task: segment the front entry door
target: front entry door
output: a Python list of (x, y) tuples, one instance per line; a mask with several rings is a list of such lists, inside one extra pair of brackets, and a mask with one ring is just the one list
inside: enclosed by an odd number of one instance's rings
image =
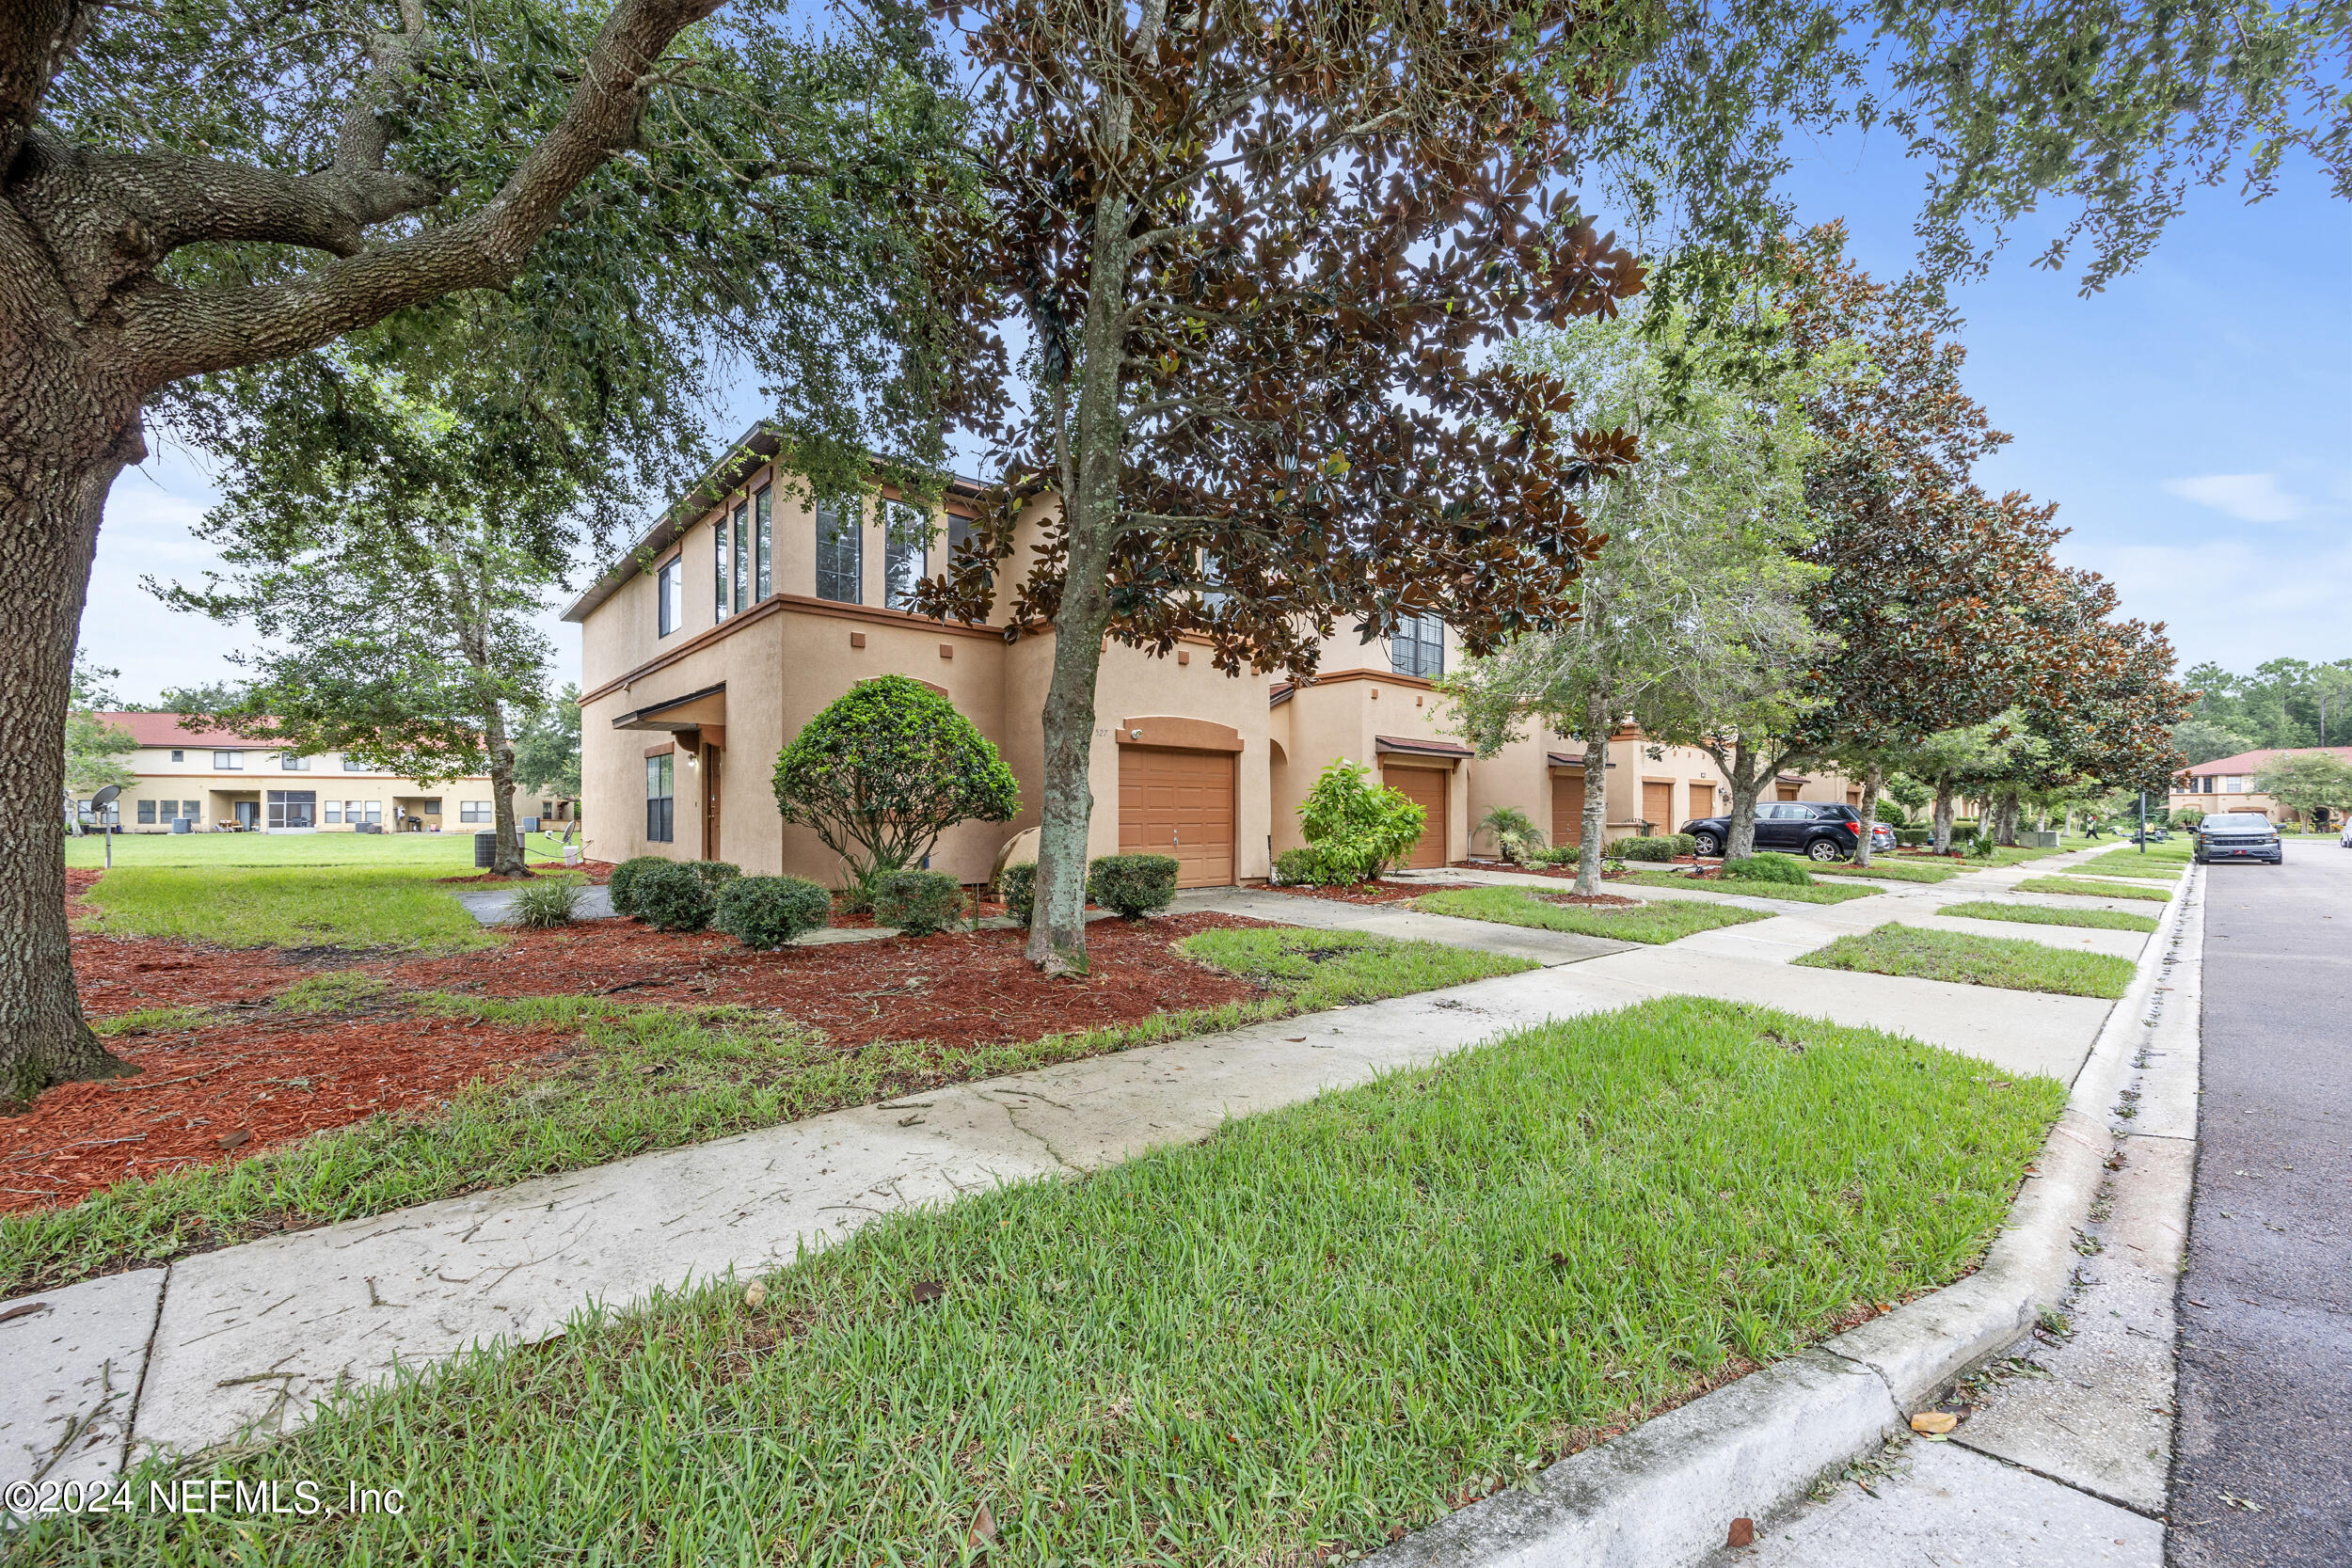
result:
[(721, 836), (723, 794), (722, 778), (723, 748), (706, 745), (702, 751), (702, 768), (704, 784), (704, 836), (702, 858), (709, 862), (721, 859)]

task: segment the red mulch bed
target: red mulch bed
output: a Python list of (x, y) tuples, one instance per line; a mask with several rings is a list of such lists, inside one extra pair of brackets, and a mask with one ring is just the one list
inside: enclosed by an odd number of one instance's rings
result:
[(1412, 899), (1432, 892), (1459, 890), (1484, 885), (1475, 883), (1423, 883), (1403, 884), (1384, 882), (1368, 882), (1343, 887), (1324, 887), (1265, 883), (1265, 891), (1361, 905), (1377, 905)]
[[(846, 1049), (883, 1039), (930, 1039), (949, 1050), (1138, 1021), (1159, 1012), (1254, 999), (1263, 988), (1191, 962), (1172, 950), (1180, 939), (1206, 928), (1259, 926), (1260, 922), (1199, 912), (1140, 923), (1104, 919), (1089, 926), (1090, 974), (1083, 979), (1046, 980), (1023, 958), (1025, 932), (992, 931), (853, 942), (760, 954), (716, 934), (665, 935), (628, 921), (596, 921), (555, 931), (515, 931), (501, 947), (445, 957), (366, 961), (349, 966), (397, 987), (508, 997), (603, 992), (636, 1001), (772, 1009)], [(108, 1049), (143, 1070), (134, 1078), (57, 1086), (40, 1095), (30, 1111), (0, 1122), (0, 1212), (71, 1203), (112, 1182), (194, 1164), (235, 1160), (376, 1114), (427, 1109), (475, 1077), (501, 1077), (561, 1047), (564, 1031), (492, 1026), (379, 1009), (336, 1019), (249, 1013), (200, 1030), (118, 1036)], [(167, 940), (76, 935), (73, 957), (86, 1007), (94, 1017), (178, 1004), (248, 1008), (310, 972), (275, 950), (215, 949)], [(71, 894), (85, 892), (96, 875), (78, 874)]]
[[(580, 876), (588, 883), (600, 884), (607, 882), (616, 866), (614, 863), (589, 860), (568, 868), (550, 863), (539, 863), (533, 868), (541, 873), (569, 871)], [(523, 879), (504, 877), (489, 872), (436, 879), (437, 882), (445, 884), (472, 884), (497, 882), (520, 882)]]

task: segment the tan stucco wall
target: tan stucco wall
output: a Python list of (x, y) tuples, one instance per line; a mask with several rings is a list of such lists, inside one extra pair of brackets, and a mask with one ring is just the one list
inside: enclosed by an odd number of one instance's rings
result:
[[(375, 771), (344, 771), (340, 752), (312, 756), (309, 769), (284, 769), (276, 749), (219, 748), (240, 751), (245, 768), (229, 771), (213, 768), (214, 746), (192, 744), (186, 747), (142, 747), (119, 759), (135, 777), (116, 800), (120, 829), (128, 832), (169, 832), (167, 821), (141, 825), (137, 819), (137, 803), (201, 800), (204, 808), (198, 831), (208, 831), (214, 822), (233, 816), (233, 801), (244, 798), (264, 806), (270, 791), (308, 791), (315, 794), (322, 818), (326, 800), (380, 803), (387, 831), (392, 825), (394, 800), (439, 797), (447, 807), (441, 825), (449, 832), (487, 830), (488, 823), (460, 823), (460, 801), (491, 800), (490, 783), (485, 774), (429, 784)], [(517, 813), (536, 815), (537, 797), (518, 790)], [(320, 824), (316, 832), (349, 832), (348, 823)], [(183, 752), (183, 761), (170, 760), (174, 749)]]

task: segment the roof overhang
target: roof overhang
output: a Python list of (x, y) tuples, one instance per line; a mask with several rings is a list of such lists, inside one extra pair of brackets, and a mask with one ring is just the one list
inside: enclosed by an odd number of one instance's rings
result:
[(1375, 735), (1376, 752), (1420, 756), (1454, 761), (1470, 759), (1475, 754), (1471, 748), (1453, 742)]
[(611, 723), (617, 730), (681, 732), (723, 725), (726, 723), (725, 687), (723, 683), (677, 697), (648, 705), (614, 717)]

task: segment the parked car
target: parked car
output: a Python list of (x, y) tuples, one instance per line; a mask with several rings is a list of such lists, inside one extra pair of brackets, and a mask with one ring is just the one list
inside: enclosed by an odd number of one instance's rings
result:
[(2225, 861), (2255, 861), (2282, 865), (2282, 845), (2277, 829), (2265, 816), (2251, 812), (2206, 815), (2195, 832), (2193, 857), (2199, 863), (2211, 864)]
[[(1761, 801), (1756, 808), (1755, 848), (1796, 854), (1823, 863), (1851, 858), (1857, 850), (1862, 823), (1858, 812), (1850, 806), (1827, 802)], [(1680, 831), (1695, 838), (1697, 854), (1708, 857), (1719, 856), (1729, 837), (1730, 818), (1726, 816), (1688, 821)], [(1897, 843), (1893, 828), (1882, 822), (1872, 824), (1872, 850), (1893, 850)]]

